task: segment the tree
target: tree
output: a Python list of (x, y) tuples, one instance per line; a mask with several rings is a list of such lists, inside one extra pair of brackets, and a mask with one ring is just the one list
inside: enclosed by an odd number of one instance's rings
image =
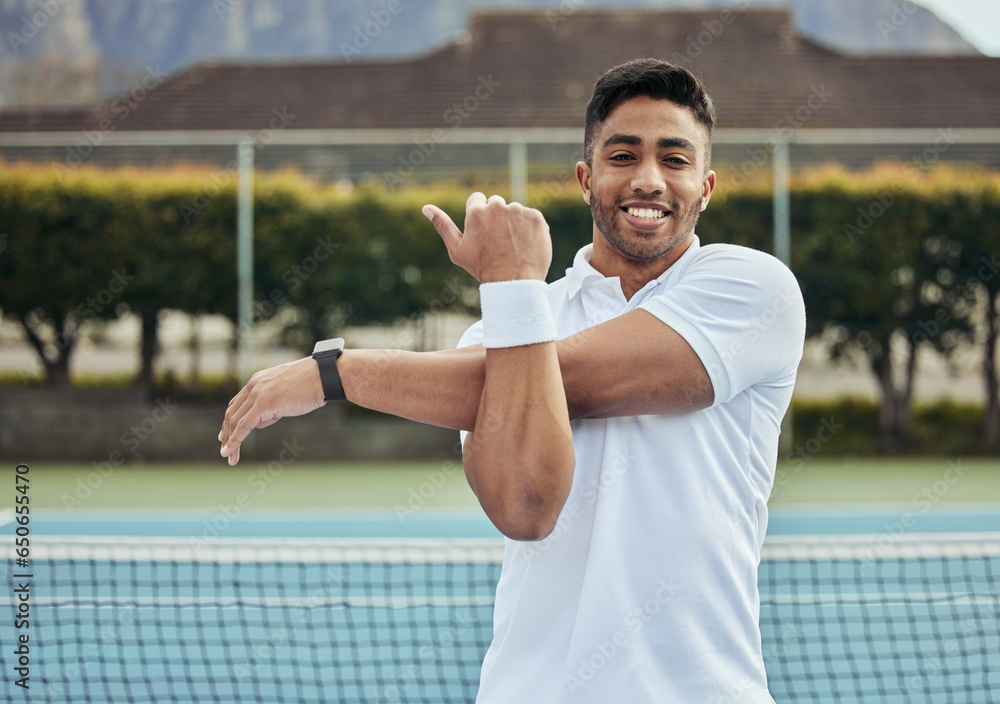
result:
[[(988, 179), (966, 176), (962, 181), (962, 186), (935, 202), (934, 210), (939, 231), (947, 234), (941, 238), (939, 248), (951, 253), (950, 274), (964, 293), (968, 309), (963, 315), (982, 331), (982, 368), (985, 402), (982, 432), (983, 446), (993, 453), (1000, 451), (1000, 386), (997, 369), (997, 338), (1000, 333), (1000, 262), (997, 254), (1000, 250), (1000, 188)], [(981, 317), (976, 316), (976, 301), (981, 302)]]
[(875, 376), (882, 395), (879, 422), (884, 450), (898, 453), (906, 439), (919, 349), (928, 345), (948, 356), (971, 332), (966, 312), (967, 300), (955, 278), (940, 273), (948, 248), (933, 245), (935, 236), (922, 195), (904, 188), (898, 181), (852, 179), (830, 180), (827, 186), (801, 194), (795, 199), (793, 229), (797, 234), (793, 250), (794, 270), (802, 286), (807, 313), (807, 336), (830, 340), (830, 354), (835, 360), (859, 352)]
[(235, 194), (232, 188), (204, 192), (199, 186), (204, 177), (192, 179), (190, 175), (169, 174), (157, 177), (148, 177), (140, 196), (141, 204), (133, 220), (136, 235), (130, 239), (130, 258), (135, 262), (136, 280), (125, 297), (130, 309), (141, 317), (140, 373), (136, 383), (150, 388), (154, 382), (154, 364), (158, 349), (158, 325), (161, 312), (172, 309), (199, 315), (219, 313), (235, 320), (236, 308), (236, 215)]
[[(341, 198), (321, 198), (310, 203), (286, 204), (272, 193), (259, 207), (256, 219), (256, 260), (262, 264), (258, 272), (257, 309), (264, 316), (283, 310), (291, 318), (284, 330), (284, 342), (306, 351), (314, 341), (339, 334), (344, 327), (396, 323), (407, 320), (419, 323), (427, 313), (445, 310), (469, 310), (465, 292), (474, 282), (450, 262), (440, 239), (420, 212), (421, 203), (400, 197), (391, 202), (372, 193), (363, 193), (348, 200)], [(398, 340), (400, 347), (420, 347), (405, 331)]]
[(121, 201), (108, 198), (99, 183), (72, 176), (58, 182), (50, 172), (43, 175), (23, 169), (13, 169), (0, 193), (0, 220), (9, 226), (0, 260), (0, 305), (5, 315), (12, 316), (22, 324), (28, 341), (42, 362), (48, 385), (68, 386), (70, 362), (82, 329), (87, 324), (115, 318), (124, 293), (133, 281), (134, 271), (129, 267), (122, 243), (128, 235), (129, 214), (120, 207)]

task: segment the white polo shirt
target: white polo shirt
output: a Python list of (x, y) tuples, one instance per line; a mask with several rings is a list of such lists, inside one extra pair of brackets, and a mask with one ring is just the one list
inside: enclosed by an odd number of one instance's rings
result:
[[(790, 400), (804, 339), (805, 315), (800, 291), (792, 272), (770, 255), (734, 245), (701, 245), (697, 239), (675, 264), (626, 302), (617, 277), (606, 278), (589, 265), (592, 244), (581, 249), (566, 276), (547, 289), (561, 338), (641, 307), (684, 336), (708, 370), (715, 392), (714, 406), (694, 413), (572, 421), (576, 464), (572, 488), (553, 534), (538, 543), (507, 540), (494, 611), (494, 637), (483, 664), (478, 704), (642, 704), (648, 702), (686, 704), (770, 704), (760, 640), (757, 568), (767, 522), (767, 502), (774, 476), (780, 422)], [(479, 343), (483, 334), (480, 322), (465, 333), (459, 346)]]

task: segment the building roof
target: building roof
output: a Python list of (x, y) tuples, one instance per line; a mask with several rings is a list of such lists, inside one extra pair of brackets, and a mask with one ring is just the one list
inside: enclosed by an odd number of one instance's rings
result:
[(281, 112), (289, 129), (504, 127), (582, 127), (584, 109), (596, 78), (613, 65), (632, 58), (650, 56), (682, 63), (703, 77), (716, 103), (721, 128), (825, 127), (848, 128), (984, 128), (1000, 126), (1000, 59), (980, 56), (848, 57), (795, 33), (789, 10), (703, 11), (484, 11), (473, 14), (466, 37), (429, 54), (408, 60), (365, 61), (363, 48), (346, 60), (323, 63), (204, 63), (161, 80), (150, 90), (87, 107), (7, 110), (0, 113), (0, 132), (95, 130), (103, 118), (121, 130), (255, 130), (267, 127)]

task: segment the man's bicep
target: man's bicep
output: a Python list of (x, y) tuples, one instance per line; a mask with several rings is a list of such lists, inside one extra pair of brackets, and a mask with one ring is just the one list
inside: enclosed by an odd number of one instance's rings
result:
[(713, 386), (704, 365), (693, 348), (683, 336), (647, 311), (638, 309), (568, 337), (558, 343), (559, 359), (571, 418), (593, 418), (651, 414), (691, 412), (712, 406), (714, 398)]
[(755, 384), (785, 378), (794, 373), (801, 358), (805, 327), (805, 315), (800, 289), (792, 273), (776, 259), (766, 254), (742, 248), (720, 248), (714, 250), (689, 271), (683, 282), (673, 287), (667, 296), (653, 296), (639, 306), (685, 339), (700, 358), (714, 388), (714, 403), (725, 403)]

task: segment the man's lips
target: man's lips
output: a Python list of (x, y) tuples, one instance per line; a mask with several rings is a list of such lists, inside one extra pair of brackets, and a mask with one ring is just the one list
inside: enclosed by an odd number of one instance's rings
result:
[(629, 224), (637, 229), (644, 230), (653, 230), (659, 227), (670, 215), (671, 211), (657, 204), (630, 204), (620, 207), (625, 216), (626, 220)]

